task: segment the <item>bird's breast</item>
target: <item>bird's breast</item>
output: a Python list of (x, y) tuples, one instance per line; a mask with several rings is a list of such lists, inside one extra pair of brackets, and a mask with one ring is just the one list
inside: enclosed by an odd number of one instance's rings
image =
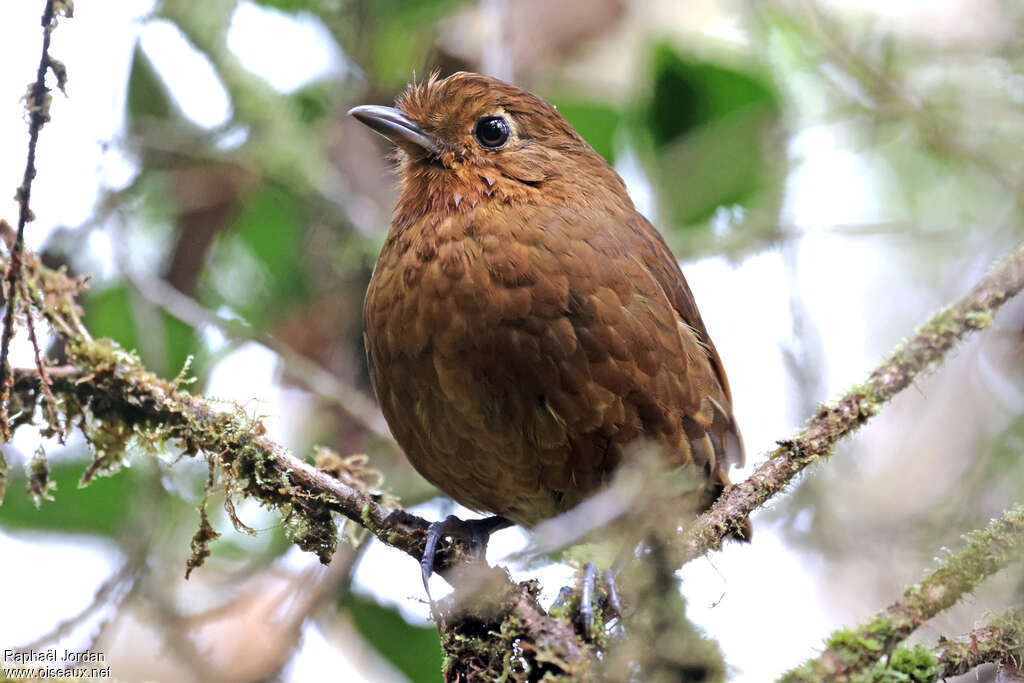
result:
[[(688, 459), (682, 415), (700, 410), (698, 375), (687, 365), (694, 361), (707, 365), (706, 355), (679, 319), (658, 283), (630, 252), (630, 244), (606, 225), (564, 212), (534, 213), (525, 207), (508, 213), (448, 217), (411, 226), (389, 236), (372, 277), (365, 307), (366, 344), (378, 400), (395, 436), (417, 471), (461, 503), (530, 524), (569, 508), (602, 484), (628, 444), (641, 437), (658, 441), (677, 458)], [(693, 348), (683, 348), (687, 334)]]
[[(531, 226), (522, 221), (497, 227), (498, 220), (475, 220), (457, 214), (435, 222), (426, 221), (391, 237), (381, 253), (367, 297), (368, 333), (386, 335), (384, 341), (391, 351), (415, 356), (429, 346), (442, 355), (462, 352), (467, 345), (478, 351), (481, 344), (496, 341), (492, 333), (498, 326), (519, 329), (538, 326), (541, 320), (554, 320), (564, 315), (570, 306), (570, 286), (564, 263), (572, 258), (569, 244), (559, 244), (558, 236), (543, 227)], [(516, 334), (508, 341), (514, 345)]]

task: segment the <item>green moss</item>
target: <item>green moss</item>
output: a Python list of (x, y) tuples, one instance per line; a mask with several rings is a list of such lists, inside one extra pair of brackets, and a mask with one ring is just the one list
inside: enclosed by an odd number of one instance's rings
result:
[[(109, 339), (79, 340), (68, 348), (74, 362), (88, 374), (74, 386), (74, 392), (61, 392), (73, 398), (66, 409), (69, 423), (76, 419), (93, 450), (93, 460), (82, 477), (83, 486), (95, 476), (113, 474), (126, 463), (131, 452), (142, 450), (150, 454), (166, 453), (167, 444), (174, 441), (186, 455), (207, 454), (218, 467), (220, 485), (225, 489), (228, 514), (234, 520), (230, 506), (231, 495), (248, 495), (281, 512), (288, 537), (302, 549), (315, 553), (322, 562), (328, 562), (337, 545), (337, 528), (327, 507), (316, 499), (297, 499), (289, 474), (272, 452), (257, 440), (264, 430), (259, 420), (249, 418), (241, 408), (228, 412), (215, 411), (208, 403), (177, 389), (184, 381), (185, 370), (171, 383), (146, 371), (135, 354), (125, 350)], [(195, 536), (189, 570), (200, 565), (209, 552), (208, 543), (216, 536), (201, 510), (201, 525)]]
[(860, 418), (865, 419), (873, 416), (878, 413), (884, 401), (879, 401), (875, 390), (875, 386), (870, 382), (852, 386), (848, 395), (854, 397), (858, 397), (857, 402)]
[(907, 588), (904, 594), (907, 614), (913, 614), (927, 607), (930, 614), (918, 615), (924, 618), (951, 606), (965, 594), (970, 592), (986, 578), (1019, 555), (1024, 544), (1024, 503), (1010, 508), (1003, 517), (991, 523), (985, 529), (972, 532), (964, 537), (968, 544), (962, 551), (946, 558), (937, 569), (922, 582)]
[(863, 661), (878, 657), (885, 651), (888, 641), (893, 637), (894, 631), (892, 622), (884, 617), (876, 617), (863, 627), (855, 630), (840, 630), (833, 633), (826, 642), (827, 649), (831, 652), (839, 653), (844, 660), (855, 661)]
[(565, 632), (556, 626), (557, 633), (550, 632), (550, 620), (532, 621), (543, 617), (544, 613), (537, 602), (539, 584), (534, 580), (515, 585), (508, 582), (508, 573), (501, 569), (491, 569), (491, 581), (481, 575), (481, 583), (490, 587), (474, 586), (471, 593), (450, 596), (434, 605), (445, 654), (444, 680), (567, 681), (593, 680), (586, 646), (581, 643), (580, 651), (572, 655), (564, 651)]
[(907, 676), (898, 680), (907, 680), (913, 683), (929, 683), (937, 678), (939, 674), (938, 662), (935, 656), (921, 645), (916, 645), (911, 649), (900, 647), (895, 650), (890, 657), (886, 669)]
[(103, 419), (96, 417), (92, 411), (87, 410), (83, 413), (82, 432), (92, 452), (92, 461), (83, 474), (78, 486), (83, 487), (88, 485), (95, 475), (109, 476), (118, 472), (128, 459), (127, 444), (134, 434), (133, 426), (129, 424), (116, 412), (111, 412)]
[(963, 551), (948, 557), (924, 581), (906, 588), (900, 602), (861, 628), (837, 631), (830, 636), (825, 655), (788, 673), (782, 680), (789, 682), (819, 680), (838, 666), (840, 670), (859, 671), (875, 665), (875, 671), (883, 671), (888, 678), (849, 680), (918, 680), (913, 678), (892, 678), (898, 674), (909, 676), (917, 661), (921, 670), (927, 670), (927, 662), (919, 649), (903, 651), (896, 660), (904, 669), (894, 669), (892, 663), (883, 670), (877, 670), (878, 659), (907, 636), (921, 623), (954, 604), (986, 578), (1020, 556), (1024, 543), (1024, 503), (1013, 507), (983, 530), (973, 532), (965, 537), (967, 544)]
[(8, 468), (8, 464), (2, 450), (0, 450), (0, 506), (3, 503), (6, 492)]
[(977, 330), (981, 330), (986, 329), (992, 325), (993, 319), (993, 313), (990, 311), (973, 311), (965, 314), (965, 324), (970, 328)]
[(56, 490), (56, 483), (51, 480), (49, 468), (45, 452), (40, 445), (27, 465), (27, 491), (38, 509), (43, 500), (54, 501), (51, 491)]

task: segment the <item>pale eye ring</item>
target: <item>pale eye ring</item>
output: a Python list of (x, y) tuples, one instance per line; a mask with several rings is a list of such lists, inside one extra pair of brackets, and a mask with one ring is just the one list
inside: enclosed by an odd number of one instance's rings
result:
[(510, 135), (510, 126), (507, 120), (503, 116), (497, 115), (481, 117), (477, 122), (474, 129), (474, 136), (478, 143), (482, 146), (489, 149), (498, 149), (506, 144)]

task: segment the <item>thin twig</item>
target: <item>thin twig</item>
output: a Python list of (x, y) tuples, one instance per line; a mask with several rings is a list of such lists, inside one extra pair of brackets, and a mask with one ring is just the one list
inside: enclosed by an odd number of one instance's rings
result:
[[(53, 422), (59, 424), (60, 415), (55, 398), (50, 389), (51, 381), (48, 374), (47, 366), (44, 360), (44, 355), (37, 338), (33, 317), (30, 311), (26, 316), (26, 325), (30, 341), (33, 349), (36, 368), (40, 378), (41, 389)], [(59, 441), (62, 445), (66, 443), (66, 437), (67, 429), (65, 424), (58, 429), (57, 436)], [(19, 282), (25, 301), (31, 301), (31, 296), (23, 280)]]
[[(51, 34), (55, 26), (57, 0), (47, 0), (42, 16), (43, 38), (42, 51), (35, 81), (30, 87), (27, 105), (29, 116), (29, 144), (23, 180), (16, 193), (16, 199), (19, 205), (19, 217), (16, 238), (12, 249), (5, 280), (6, 298), (6, 313), (0, 338), (0, 438), (6, 442), (10, 437), (8, 402), (13, 382), (8, 359), (10, 347), (14, 334), (14, 319), (18, 309), (17, 301), (20, 290), (19, 284), (22, 274), (25, 224), (34, 218), (30, 208), (31, 189), (36, 173), (35, 163), (37, 142), (41, 128), (49, 119), (49, 90), (44, 83), (47, 70), (54, 68), (59, 83), (63, 85), (64, 77), (63, 65), (58, 69), (49, 56)], [(61, 1), (60, 5), (66, 15), (70, 15), (70, 10)]]

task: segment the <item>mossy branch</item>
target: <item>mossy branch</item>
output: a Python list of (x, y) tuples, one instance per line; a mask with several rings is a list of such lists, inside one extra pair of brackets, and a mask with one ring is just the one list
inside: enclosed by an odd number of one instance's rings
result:
[(997, 664), (1000, 668), (996, 681), (1009, 683), (1020, 679), (1010, 677), (1011, 672), (1019, 671), (1018, 667), (1024, 656), (1024, 607), (1002, 613), (987, 624), (955, 639), (940, 638), (937, 648), (931, 650), (919, 644), (909, 647), (899, 646), (887, 657), (875, 663), (872, 667), (838, 678), (822, 675), (812, 680), (818, 681), (838, 680), (853, 683), (934, 683), (967, 673), (985, 664)]
[[(69, 345), (70, 368), (51, 374), (51, 389), (71, 420), (86, 409), (95, 426), (82, 425), (88, 439), (94, 441), (115, 431), (126, 441), (136, 439), (141, 443), (165, 445), (176, 442), (186, 454), (205, 453), (240, 492), (305, 520), (310, 526), (304, 549), (315, 550), (324, 562), (328, 561), (336, 539), (331, 514), (338, 513), (368, 529), (384, 542), (418, 558), (422, 553), (427, 522), (403, 511), (386, 509), (375, 493), (354, 488), (295, 457), (283, 447), (262, 435), (263, 426), (240, 411), (224, 412), (146, 370), (135, 356), (110, 341), (74, 338)], [(34, 406), (40, 385), (38, 374), (33, 371), (17, 371), (14, 394), (20, 410)], [(99, 452), (86, 473), (86, 478), (116, 468), (117, 461)]]
[(1024, 244), (1021, 244), (995, 266), (962, 298), (932, 315), (910, 338), (895, 348), (884, 362), (873, 371), (866, 381), (853, 387), (837, 401), (821, 405), (806, 427), (792, 437), (778, 442), (779, 446), (747, 479), (726, 490), (711, 508), (684, 529), (679, 540), (682, 561), (686, 562), (721, 547), (723, 539), (741, 528), (751, 513), (780, 492), (807, 466), (832, 454), (836, 442), (862, 425), (917, 377), (939, 365), (949, 350), (971, 333), (988, 327), (1000, 306), (1024, 289)]
[(983, 664), (990, 663), (1004, 664), (1019, 667), (1024, 658), (1024, 607), (1004, 613), (986, 625), (975, 629), (963, 637), (954, 640), (942, 639), (936, 654), (939, 670), (937, 680), (952, 676), (964, 674)]
[[(147, 371), (136, 358), (108, 340), (88, 341), (80, 339), (69, 347), (72, 365), (53, 373), (51, 389), (70, 416), (86, 409), (100, 431), (160, 448), (167, 442), (178, 442), (185, 454), (205, 453), (232, 490), (280, 509), (296, 544), (327, 562), (335, 550), (338, 530), (331, 514), (338, 513), (371, 531), (383, 542), (417, 558), (422, 557), (427, 521), (400, 509), (390, 510), (380, 503), (378, 494), (348, 485), (295, 457), (281, 446), (262, 435), (262, 426), (241, 412), (227, 413), (214, 410), (206, 401), (181, 390)], [(451, 601), (441, 622), (443, 641), (463, 654), (477, 652), (477, 659), (449, 662), (453, 681), (481, 657), (494, 664), (489, 654), (509, 654), (513, 642), (520, 649), (529, 644), (534, 649), (524, 655), (531, 661), (559, 661), (558, 671), (581, 673), (594, 667), (593, 649), (581, 640), (565, 622), (547, 615), (538, 602), (536, 584), (514, 584), (504, 572), (488, 594), (497, 604), (480, 613), (478, 601)], [(17, 372), (13, 399), (29, 411), (39, 401), (40, 379), (34, 371)], [(82, 426), (88, 440), (103, 444), (88, 471), (105, 472), (119, 464), (109, 453), (118, 451), (98, 432), (90, 432), (83, 418)], [(206, 545), (218, 535), (205, 520), (194, 541), (189, 569), (199, 566), (209, 551)], [(448, 568), (459, 560), (461, 547), (448, 544), (436, 566)], [(482, 629), (482, 614), (488, 617)]]
[(989, 576), (998, 571), (1014, 560), (1024, 558), (1024, 505), (1018, 504), (983, 529), (966, 535), (967, 545), (962, 551), (946, 558), (939, 567), (921, 582), (908, 587), (898, 601), (877, 614), (861, 627), (834, 632), (828, 640), (826, 649), (819, 657), (788, 673), (780, 680), (786, 683), (807, 683), (823, 681), (854, 681), (858, 673), (872, 666), (882, 657), (890, 653), (920, 625), (942, 611), (952, 606)]

